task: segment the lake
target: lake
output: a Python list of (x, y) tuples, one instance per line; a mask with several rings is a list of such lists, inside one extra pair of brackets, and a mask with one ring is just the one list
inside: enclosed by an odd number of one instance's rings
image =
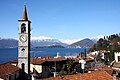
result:
[[(84, 48), (32, 48), (30, 52), (30, 56), (33, 57), (49, 56), (53, 57), (57, 55), (57, 51), (61, 57), (68, 56), (75, 56), (79, 54), (80, 52), (84, 52)], [(18, 58), (18, 48), (0, 48), (0, 64), (5, 63), (10, 61), (15, 60)]]

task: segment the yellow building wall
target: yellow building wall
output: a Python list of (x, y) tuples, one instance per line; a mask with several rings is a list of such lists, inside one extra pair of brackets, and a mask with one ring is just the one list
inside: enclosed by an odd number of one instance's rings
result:
[(30, 64), (30, 69), (33, 73), (33, 68), (35, 68), (35, 69), (38, 73), (42, 73), (42, 65), (36, 65)]

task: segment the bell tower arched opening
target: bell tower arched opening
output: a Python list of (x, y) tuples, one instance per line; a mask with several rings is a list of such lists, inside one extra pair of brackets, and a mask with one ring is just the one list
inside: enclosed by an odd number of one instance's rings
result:
[(26, 33), (26, 24), (23, 23), (21, 26), (21, 33)]

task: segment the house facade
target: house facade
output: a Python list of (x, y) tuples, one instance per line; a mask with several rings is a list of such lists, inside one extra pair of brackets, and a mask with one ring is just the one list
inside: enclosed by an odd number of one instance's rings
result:
[(16, 66), (14, 66), (9, 63), (4, 63), (6, 64), (1, 64), (0, 67), (0, 80), (15, 80), (19, 78), (20, 69)]

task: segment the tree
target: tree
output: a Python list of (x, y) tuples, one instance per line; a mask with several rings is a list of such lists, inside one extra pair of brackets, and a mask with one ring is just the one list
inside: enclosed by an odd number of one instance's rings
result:
[(114, 59), (114, 51), (110, 51), (110, 53), (108, 54), (110, 62), (112, 62)]
[(59, 75), (62, 75), (71, 74), (72, 71), (71, 70), (73, 63), (73, 61), (71, 60), (67, 60), (66, 64), (64, 64), (60, 72), (59, 71)]
[(110, 51), (109, 56), (108, 54), (110, 61), (114, 60), (114, 52), (120, 52), (120, 32), (119, 34), (115, 34), (107, 36), (106, 39), (104, 36), (104, 39), (100, 38), (94, 46), (89, 49), (89, 52), (93, 51), (92, 52), (95, 50), (106, 50)]
[(67, 75), (67, 71), (61, 70), (59, 73), (60, 76), (65, 75)]
[(71, 60), (68, 60), (66, 63), (68, 74), (72, 73), (71, 72), (71, 67), (73, 63)]
[(99, 53), (96, 58), (96, 61), (101, 61), (102, 59), (102, 55), (103, 54)]

